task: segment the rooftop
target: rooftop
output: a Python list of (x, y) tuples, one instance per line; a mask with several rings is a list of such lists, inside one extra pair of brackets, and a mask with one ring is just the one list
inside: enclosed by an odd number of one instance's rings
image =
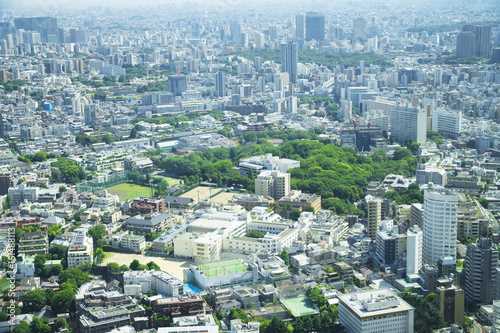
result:
[(411, 306), (393, 292), (387, 289), (378, 289), (374, 290), (371, 290), (354, 293), (338, 295), (340, 302), (351, 310), (360, 319), (371, 317), (388, 315), (397, 312), (414, 310), (412, 306)]

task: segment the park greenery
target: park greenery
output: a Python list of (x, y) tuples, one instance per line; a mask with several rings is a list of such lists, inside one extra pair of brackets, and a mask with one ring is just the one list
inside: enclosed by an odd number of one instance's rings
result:
[(53, 182), (62, 182), (72, 184), (76, 184), (87, 178), (86, 177), (86, 173), (82, 167), (77, 166), (76, 162), (70, 160), (65, 157), (59, 157), (56, 162), (51, 162), (51, 167), (52, 167), (50, 180)]
[(19, 156), (18, 159), (19, 161), (24, 162), (28, 164), (31, 164), (35, 162), (44, 162), (48, 160), (49, 159), (56, 158), (56, 155), (53, 153), (48, 153), (41, 151), (33, 155), (27, 155)]
[(408, 149), (404, 148), (397, 149), (393, 158), (389, 158), (384, 150), (378, 150), (370, 156), (359, 155), (351, 148), (341, 148), (331, 144), (309, 140), (295, 140), (286, 142), (279, 147), (275, 147), (271, 144), (265, 143), (227, 148), (218, 148), (194, 153), (184, 156), (180, 156), (154, 160), (157, 165), (168, 173), (183, 178), (186, 184), (204, 181), (215, 182), (220, 185), (235, 186), (252, 189), (253, 181), (248, 177), (243, 176), (233, 168), (243, 158), (270, 153), (281, 158), (288, 158), (300, 161), (302, 167), (289, 170), (292, 181), (292, 188), (308, 193), (321, 195), (323, 208), (332, 210), (338, 214), (354, 213), (363, 216), (365, 213), (355, 208), (353, 203), (363, 197), (370, 181), (381, 181), (389, 174), (399, 174), (407, 177), (413, 175), (416, 170), (417, 160)]
[(409, 292), (404, 292), (399, 294), (399, 296), (415, 308), (414, 317), (414, 329), (416, 333), (432, 332), (434, 330), (442, 328), (447, 326), (442, 315), (439, 310), (435, 305), (436, 294), (432, 293), (423, 298)]
[[(383, 67), (387, 67), (392, 64), (381, 54), (353, 52), (354, 53), (337, 53), (329, 51), (309, 50), (304, 49), (298, 51), (298, 61), (301, 63), (313, 63), (318, 65), (327, 67), (331, 70), (337, 66), (342, 65), (347, 67), (359, 65), (360, 61), (364, 61), (367, 65), (371, 64)], [(273, 61), (277, 63), (281, 63), (281, 55), (279, 50), (273, 49), (255, 49), (253, 50), (248, 50), (235, 52), (234, 55), (242, 57), (252, 61), (256, 57), (260, 57), (265, 61)]]
[(12, 91), (18, 91), (20, 87), (26, 84), (26, 80), (16, 79), (14, 80), (10, 80), (3, 84), (3, 88), (6, 93), (8, 93)]

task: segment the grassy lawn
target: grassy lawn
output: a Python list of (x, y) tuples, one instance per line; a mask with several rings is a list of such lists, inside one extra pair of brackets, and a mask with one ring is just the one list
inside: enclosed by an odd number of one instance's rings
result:
[(120, 200), (123, 201), (130, 199), (133, 199), (140, 196), (151, 196), (151, 189), (148, 187), (140, 185), (124, 183), (106, 189), (108, 192), (119, 196)]

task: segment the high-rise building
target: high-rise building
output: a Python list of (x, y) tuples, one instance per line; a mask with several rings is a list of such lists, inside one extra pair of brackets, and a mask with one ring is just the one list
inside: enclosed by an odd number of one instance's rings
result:
[(476, 37), (473, 31), (467, 30), (462, 30), (457, 36), (456, 59), (473, 59), (476, 55)]
[(11, 172), (4, 172), (0, 173), (0, 195), (4, 195), (8, 194), (8, 191), (9, 187), (13, 187), (14, 186), (14, 182), (13, 177)]
[(255, 180), (255, 194), (261, 195), (265, 197), (271, 197), (278, 200), (290, 194), (291, 188), (290, 178), (290, 174), (278, 171), (263, 170), (258, 176)]
[(316, 12), (311, 11), (307, 13), (305, 19), (306, 25), (305, 30), (306, 28), (306, 40), (309, 41), (313, 40), (319, 41), (323, 41), (325, 38), (325, 16)]
[(476, 39), (476, 55), (481, 58), (484, 57), (489, 57), (492, 50), (492, 25), (484, 25), (475, 27)]
[(493, 303), (493, 311), (492, 328), (491, 332), (494, 333), (500, 333), (500, 300), (494, 300)]
[(289, 42), (286, 44), (281, 44), (281, 54), (282, 72), (287, 72), (289, 75), (289, 79), (291, 83), (296, 83), (298, 79), (298, 44), (293, 42)]
[(432, 111), (432, 131), (437, 132), (446, 138), (457, 139), (460, 134), (461, 130), (462, 120), (461, 114), (462, 113), (444, 109), (436, 109)]
[(218, 97), (224, 97), (225, 95), (225, 73), (221, 71), (219, 71), (215, 76), (215, 95)]
[(70, 39), (71, 43), (75, 43), (82, 44), (86, 42), (86, 38), (85, 31), (81, 29), (70, 29)]
[(4, 138), (5, 135), (4, 126), (3, 114), (0, 111), (0, 138)]
[(237, 22), (232, 22), (230, 28), (231, 36), (231, 40), (236, 43), (240, 43), (241, 39), (241, 25)]
[(367, 222), (368, 236), (374, 240), (376, 239), (380, 221), (381, 221), (381, 205), (382, 201), (379, 199), (375, 199), (367, 201), (367, 212), (368, 210), (367, 218)]
[(16, 29), (22, 29), (28, 31), (35, 31), (40, 33), (41, 42), (48, 43), (58, 43), (58, 35), (57, 18), (47, 17), (32, 17), (30, 18), (26, 17), (21, 18), (15, 18), (14, 22)]
[(449, 190), (439, 189), (427, 189), (424, 194), (424, 217), (423, 240), (423, 260), (425, 264), (436, 265), (439, 259), (446, 257), (456, 258), (457, 221), (457, 215), (458, 199), (456, 195)]
[(414, 333), (414, 308), (407, 303), (393, 292), (387, 289), (372, 290), (346, 294), (341, 294), (338, 296), (339, 302), (339, 320), (347, 333), (384, 332), (384, 331)]
[(411, 139), (415, 142), (420, 143), (425, 143), (426, 139), (427, 121), (427, 116), (425, 110), (417, 108), (397, 107), (391, 111), (391, 134), (395, 139), (401, 143), (405, 143)]
[(422, 231), (417, 224), (407, 230), (407, 241), (406, 270), (407, 274), (417, 274), (422, 267), (423, 262), (422, 261), (423, 234)]
[(304, 39), (305, 37), (305, 19), (304, 15), (300, 14), (298, 15), (296, 15), (296, 38), (299, 39)]
[(491, 25), (476, 26), (470, 25), (465, 25), (457, 37), (457, 42), (456, 59), (471, 59), (475, 57), (489, 57), (492, 49), (492, 29)]
[(465, 296), (467, 301), (477, 304), (491, 304), (495, 297), (496, 267), (498, 263), (498, 249), (492, 243), (491, 239), (487, 238), (481, 238), (475, 243), (469, 244), (467, 248), (466, 257), (464, 265), (465, 277)]
[(436, 290), (436, 300), (440, 311), (444, 318), (445, 322), (449, 325), (457, 323), (463, 326), (464, 324), (464, 305), (465, 301), (464, 292), (462, 289), (452, 284), (451, 280), (448, 280), (445, 284), (437, 287)]
[(84, 114), (85, 126), (89, 126), (93, 127), (97, 118), (97, 112), (95, 103), (90, 105), (85, 105), (84, 108)]
[(185, 92), (187, 89), (187, 79), (185, 75), (170, 75), (168, 78), (169, 91), (175, 96), (181, 96), (182, 92)]
[(366, 20), (363, 18), (355, 18), (353, 22), (353, 39), (355, 39), (364, 40), (366, 37), (365, 31), (366, 25)]

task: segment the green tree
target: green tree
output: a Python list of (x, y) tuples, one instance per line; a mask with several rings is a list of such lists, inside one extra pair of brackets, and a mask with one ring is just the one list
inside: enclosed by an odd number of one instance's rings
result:
[(67, 281), (79, 287), (80, 286), (85, 283), (90, 282), (90, 279), (88, 275), (88, 272), (82, 270), (78, 268), (71, 268), (63, 271), (59, 276), (60, 282), (61, 284)]
[(12, 333), (30, 333), (30, 326), (27, 322), (23, 320), (17, 325), (13, 328)]
[(40, 289), (36, 290), (33, 290), (29, 291), (20, 298), (23, 303), (23, 310), (27, 313), (35, 312), (40, 310), (41, 309), (46, 305), (47, 301), (46, 294), (44, 290)]
[(280, 255), (280, 258), (284, 261), (287, 266), (289, 266), (289, 258), (288, 254), (286, 250), (283, 250)]
[(40, 320), (38, 317), (33, 317), (32, 321), (30, 325), (30, 329), (31, 333), (51, 333), (51, 328)]
[(69, 289), (65, 289), (57, 292), (52, 299), (51, 304), (51, 309), (57, 313), (66, 313), (71, 307), (75, 298), (75, 293), (74, 291)]
[(107, 233), (106, 229), (104, 226), (100, 225), (97, 225), (89, 229), (88, 234), (93, 238), (94, 248), (97, 248), (97, 244), (98, 240), (102, 240), (102, 239)]
[(150, 271), (151, 270), (161, 270), (161, 269), (155, 262), (151, 261), (147, 264), (147, 265)]
[(55, 323), (57, 331), (63, 328), (68, 328), (68, 324), (65, 318), (58, 318)]
[(140, 265), (140, 262), (136, 259), (134, 259), (129, 266), (130, 270), (138, 270)]
[(67, 190), (66, 186), (60, 186), (59, 188), (59, 192), (62, 193), (66, 192)]

